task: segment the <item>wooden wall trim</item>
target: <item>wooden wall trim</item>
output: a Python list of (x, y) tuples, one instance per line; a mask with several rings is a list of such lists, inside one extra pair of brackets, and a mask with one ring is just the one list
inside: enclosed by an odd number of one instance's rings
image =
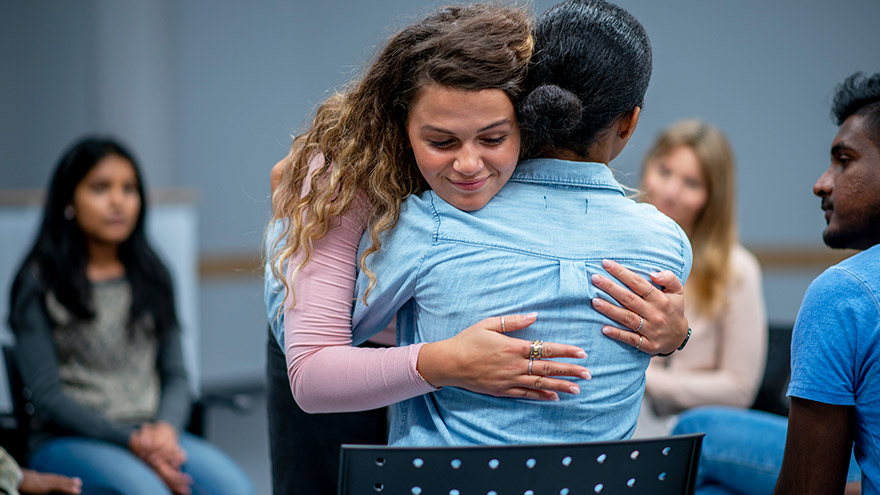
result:
[[(856, 250), (834, 250), (823, 247), (777, 246), (773, 247), (749, 247), (750, 251), (757, 257), (764, 271), (781, 270), (819, 270), (829, 267), (855, 254)], [(199, 274), (202, 279), (235, 278), (261, 278), (263, 273), (263, 263), (260, 254), (243, 252), (202, 256), (199, 263)]]

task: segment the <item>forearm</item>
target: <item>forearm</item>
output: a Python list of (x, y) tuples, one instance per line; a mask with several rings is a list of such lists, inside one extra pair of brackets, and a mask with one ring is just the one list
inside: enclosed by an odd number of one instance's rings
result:
[(303, 352), (294, 362), (295, 371), (289, 370), (292, 380), (292, 392), (297, 402), (303, 410), (312, 413), (343, 412), (365, 410), (382, 407), (432, 391), (432, 387), (419, 377), (416, 368), (421, 344), (394, 348), (357, 348), (349, 346), (321, 347), (311, 352)]
[(157, 363), (160, 375), (161, 391), (159, 407), (156, 419), (167, 422), (179, 431), (185, 427), (190, 415), (192, 401), (182, 349), (182, 337), (179, 328), (167, 329), (167, 334), (163, 337)]

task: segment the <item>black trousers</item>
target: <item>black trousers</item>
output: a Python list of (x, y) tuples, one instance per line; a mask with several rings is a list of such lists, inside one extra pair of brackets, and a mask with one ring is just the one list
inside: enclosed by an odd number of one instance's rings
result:
[(340, 447), (342, 443), (359, 444), (385, 444), (387, 440), (387, 408), (353, 413), (309, 414), (301, 410), (292, 397), (287, 374), (285, 357), (270, 331), (266, 347), (267, 403), (268, 429), (273, 493), (277, 495), (300, 494), (331, 495), (337, 493)]

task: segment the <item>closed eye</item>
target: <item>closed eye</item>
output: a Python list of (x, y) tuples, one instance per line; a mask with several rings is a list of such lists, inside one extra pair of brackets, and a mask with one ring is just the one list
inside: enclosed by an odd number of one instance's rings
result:
[(502, 137), (492, 138), (485, 138), (484, 137), (483, 142), (491, 146), (496, 146), (501, 144), (506, 140), (507, 136), (500, 136)]
[(449, 140), (439, 141), (435, 141), (433, 140), (429, 141), (430, 146), (435, 147), (433, 148), (443, 149), (447, 148), (453, 145), (454, 141), (454, 140), (450, 139)]

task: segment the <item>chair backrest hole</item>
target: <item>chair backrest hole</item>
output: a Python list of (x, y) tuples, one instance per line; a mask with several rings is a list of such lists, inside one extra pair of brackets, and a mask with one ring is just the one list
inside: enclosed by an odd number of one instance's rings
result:
[(632, 460), (636, 460), (637, 459), (639, 455), (639, 451), (637, 450), (635, 450), (631, 452), (630, 457)]
[(572, 457), (570, 456), (565, 456), (562, 460), (562, 462), (563, 466), (567, 467), (571, 465), (572, 461)]
[(665, 456), (668, 456), (671, 451), (671, 448), (667, 446), (662, 450), (662, 454)]
[(456, 469), (456, 470), (460, 468), (462, 464), (462, 461), (459, 459), (453, 459), (450, 463), (450, 467), (451, 465), (452, 469)]
[(604, 488), (604, 485), (600, 483), (600, 484), (595, 485), (594, 490), (595, 493), (601, 493)]
[(373, 488), (376, 493), (384, 491), (384, 485), (381, 483), (376, 483)]
[(627, 486), (631, 488), (636, 484), (636, 480), (633, 478), (632, 478), (627, 481)]
[(417, 468), (421, 468), (424, 464), (424, 460), (420, 458), (414, 458), (412, 462), (414, 467)]
[(449, 491), (449, 495), (459, 495), (462, 493), (457, 489), (453, 489)]
[(567, 488), (562, 488), (559, 493), (561, 495), (568, 495), (570, 494), (570, 490)]
[(523, 495), (535, 495), (535, 493), (534, 491), (529, 489), (530, 490), (526, 490)]
[(420, 495), (422, 494), (422, 490), (421, 487), (417, 486), (415, 486), (411, 488), (411, 494), (414, 495)]
[(375, 459), (375, 465), (381, 467), (385, 465), (386, 460), (383, 458), (380, 457)]
[(525, 464), (529, 469), (533, 469), (536, 466), (537, 462), (534, 458), (531, 458), (527, 459)]
[(661, 472), (658, 477), (658, 480), (663, 481), (666, 479), (667, 473), (665, 472)]
[(607, 455), (603, 453), (597, 457), (596, 461), (601, 464), (604, 463), (607, 458)]
[(497, 469), (499, 467), (500, 463), (500, 461), (496, 459), (491, 459), (488, 463), (489, 468), (493, 470)]

